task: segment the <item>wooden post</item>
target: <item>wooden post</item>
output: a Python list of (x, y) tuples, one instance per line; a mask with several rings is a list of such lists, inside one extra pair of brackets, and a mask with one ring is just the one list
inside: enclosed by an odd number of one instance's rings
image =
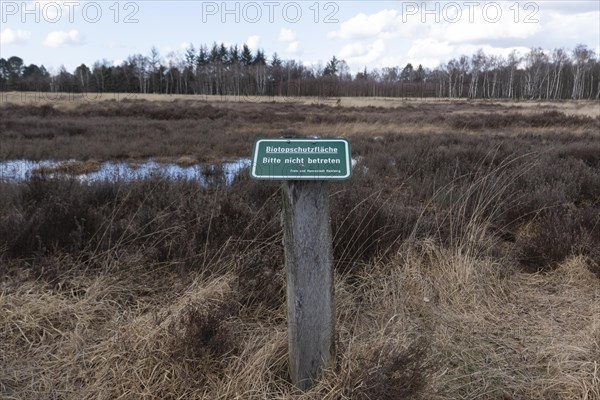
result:
[(326, 181), (284, 181), (283, 186), (283, 205), (282, 220), (284, 232), (284, 240), (287, 288), (288, 348), (290, 373), (293, 384), (303, 391), (312, 387), (321, 370), (328, 367), (334, 359), (335, 351), (335, 315), (330, 217)]

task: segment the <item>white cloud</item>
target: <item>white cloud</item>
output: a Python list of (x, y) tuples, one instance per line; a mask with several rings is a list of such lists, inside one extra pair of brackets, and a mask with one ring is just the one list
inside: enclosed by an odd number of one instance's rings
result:
[(371, 64), (381, 57), (385, 49), (385, 42), (381, 39), (377, 39), (376, 41), (370, 44), (364, 44), (360, 42), (351, 43), (343, 47), (338, 54), (338, 57), (347, 61), (351, 65), (359, 65)]
[(282, 28), (281, 29), (278, 38), (279, 43), (280, 42), (285, 42), (289, 43), (297, 41), (297, 36), (295, 32), (290, 29)]
[(181, 64), (183, 60), (178, 52), (174, 51), (170, 51), (165, 55), (167, 56), (161, 57), (161, 63), (165, 64), (168, 66), (172, 66)]
[[(360, 13), (341, 24), (338, 30), (327, 34), (327, 38), (352, 39), (377, 38), (387, 39), (401, 37), (430, 37), (455, 43), (472, 42), (493, 39), (502, 39), (511, 38), (522, 39), (531, 37), (542, 29), (542, 22), (525, 21), (526, 17), (535, 20), (541, 21), (543, 13), (532, 14), (521, 9), (521, 14), (515, 15), (515, 11), (509, 8), (515, 6), (508, 2), (501, 5), (495, 1), (494, 8), (483, 2), (476, 6), (463, 7), (459, 3), (453, 2), (461, 8), (451, 7), (441, 7), (437, 2), (435, 7), (424, 3), (402, 4), (403, 15), (400, 11), (393, 9), (385, 9), (373, 14)], [(575, 24), (579, 28), (582, 24)], [(558, 26), (553, 25), (553, 30)]]
[(377, 13), (369, 15), (361, 13), (342, 23), (338, 31), (330, 32), (327, 35), (328, 38), (353, 39), (372, 38), (370, 37), (390, 38), (400, 36), (407, 36), (416, 29), (417, 24), (410, 20), (403, 22), (401, 14), (396, 10), (385, 9)]
[(600, 25), (598, 21), (600, 20), (600, 11), (595, 11), (568, 15), (564, 13), (554, 12), (548, 13), (544, 20), (545, 24), (557, 38), (566, 39), (570, 41), (584, 43), (592, 46), (600, 44)]
[[(564, 14), (569, 13), (577, 12), (598, 11), (600, 6), (597, 2), (591, 1), (544, 1), (539, 8), (543, 10), (547, 10), (549, 9), (558, 11)], [(531, 12), (533, 10), (530, 6), (527, 11)]]
[(13, 30), (9, 28), (0, 31), (0, 44), (3, 45), (19, 44), (26, 43), (31, 36), (31, 32), (20, 30)]
[(439, 41), (429, 38), (425, 39), (415, 40), (408, 52), (408, 60), (415, 65), (421, 64), (422, 66), (433, 68), (438, 66), (443, 61), (459, 55), (454, 53), (457, 46), (454, 46), (445, 41)]
[(281, 28), (278, 37), (277, 41), (288, 44), (285, 50), (286, 53), (290, 55), (297, 56), (301, 53), (296, 33), (290, 29)]
[(247, 40), (246, 43), (251, 50), (258, 50), (261, 41), (261, 37), (257, 35), (252, 35), (254, 36), (250, 36)]
[[(453, 58), (457, 58), (463, 55), (471, 56), (480, 49), (487, 55), (501, 56), (505, 58), (514, 50), (521, 54), (527, 53), (529, 49), (525, 47), (494, 47), (490, 45), (464, 44), (453, 44), (446, 41), (441, 41), (431, 38), (415, 40), (408, 52), (407, 62), (411, 62), (414, 66), (421, 64), (425, 67), (434, 68), (445, 62)], [(390, 60), (383, 60), (389, 62)]]
[(288, 47), (286, 48), (286, 52), (292, 55), (295, 55), (299, 54), (299, 43), (298, 41), (294, 41), (294, 42), (289, 43)]
[(190, 47), (192, 44), (188, 42), (182, 42), (177, 46), (173, 46), (167, 45), (160, 48), (161, 52), (165, 54), (168, 53), (180, 53), (183, 51), (187, 51)]
[[(327, 34), (328, 38), (347, 40), (338, 56), (345, 59), (353, 67), (362, 68), (361, 64), (376, 67), (403, 65), (410, 61), (413, 65), (422, 64), (426, 67), (434, 68), (452, 58), (473, 54), (480, 48), (487, 54), (507, 57), (513, 49), (524, 54), (531, 47), (540, 47), (548, 49), (573, 46), (573, 43), (586, 43), (591, 49), (600, 48), (600, 11), (574, 7), (573, 11), (561, 12), (542, 3), (535, 9), (521, 5), (517, 14), (512, 2), (483, 2), (467, 7), (461, 3), (443, 3), (403, 2), (395, 9), (386, 9), (371, 14), (359, 13), (337, 26), (336, 30)], [(372, 38), (371, 45), (356, 39)]]
[(45, 39), (43, 44), (44, 46), (53, 48), (58, 47), (65, 45), (81, 45), (84, 41), (82, 36), (78, 30), (72, 30), (67, 32), (65, 31), (55, 31), (48, 34)]
[[(440, 12), (440, 23), (432, 24), (429, 37), (454, 43), (469, 43), (493, 40), (524, 39), (531, 37), (542, 29), (541, 18), (540, 14), (531, 15), (532, 22), (524, 22), (529, 13), (517, 14), (514, 9), (512, 3), (506, 3), (502, 5), (495, 3), (494, 7), (485, 8), (486, 4), (475, 6), (470, 11), (466, 9), (459, 14), (451, 15), (447, 12)], [(457, 21), (452, 23), (453, 19)]]

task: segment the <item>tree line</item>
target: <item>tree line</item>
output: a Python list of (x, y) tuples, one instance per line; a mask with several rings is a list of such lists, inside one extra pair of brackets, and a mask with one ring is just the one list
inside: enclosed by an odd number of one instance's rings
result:
[(210, 47), (203, 45), (197, 49), (191, 46), (181, 55), (171, 53), (163, 58), (154, 46), (148, 55), (136, 54), (130, 56), (118, 66), (105, 60), (95, 62), (91, 67), (81, 63), (72, 73), (62, 66), (56, 74), (50, 74), (44, 66), (28, 65), (19, 57), (0, 58), (0, 91), (87, 92), (104, 92), (257, 96), (307, 96), (330, 97), (355, 96), (473, 98), (542, 99), (600, 99), (600, 57), (585, 45), (578, 45), (572, 50), (556, 49), (552, 52), (533, 47), (525, 56), (512, 51), (507, 57), (486, 54), (481, 50), (470, 56), (464, 55), (430, 69), (408, 63), (403, 67), (388, 67), (361, 71), (353, 75), (345, 61), (333, 57), (325, 65), (307, 66), (296, 60), (282, 60), (276, 53), (267, 58), (263, 50), (252, 52), (248, 46), (229, 46), (215, 43)]

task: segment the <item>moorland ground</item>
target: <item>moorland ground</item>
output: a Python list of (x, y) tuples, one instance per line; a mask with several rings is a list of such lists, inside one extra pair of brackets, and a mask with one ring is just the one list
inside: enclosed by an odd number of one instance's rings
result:
[(111, 181), (83, 183), (75, 179), (52, 179), (42, 174), (19, 184), (0, 181), (0, 397), (10, 399), (204, 398), (209, 399), (600, 399), (600, 104), (587, 102), (534, 103), (360, 99), (305, 99), (295, 102), (221, 101), (217, 99), (172, 98), (165, 102), (151, 96), (120, 101), (90, 101), (3, 102), (0, 106), (0, 159), (43, 159), (91, 161), (144, 159), (213, 161), (249, 156), (256, 137), (340, 136), (350, 138), (357, 163), (351, 180), (329, 184), (334, 247), (337, 324), (337, 360), (309, 393), (296, 392), (287, 378), (285, 300), (279, 184), (252, 180), (243, 172), (230, 187), (217, 175), (210, 187), (158, 177), (134, 182)]

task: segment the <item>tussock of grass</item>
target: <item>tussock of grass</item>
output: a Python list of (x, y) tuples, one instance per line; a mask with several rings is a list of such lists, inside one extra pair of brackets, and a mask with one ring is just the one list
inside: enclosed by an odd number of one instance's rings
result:
[(175, 160), (175, 164), (176, 164), (182, 167), (189, 167), (198, 164), (198, 160), (192, 157), (188, 156), (182, 156)]
[(340, 278), (336, 281), (338, 320), (338, 353), (336, 367), (326, 371), (316, 386), (306, 394), (296, 392), (287, 379), (285, 308), (282, 303), (269, 317), (256, 320), (252, 306), (241, 306), (236, 299), (236, 280), (230, 274), (209, 278), (197, 277), (184, 287), (160, 289), (164, 293), (174, 290), (163, 302), (156, 296), (128, 301), (129, 290), (159, 290), (159, 279), (144, 282), (101, 275), (92, 279), (77, 275), (68, 281), (72, 289), (47, 291), (39, 281), (4, 289), (0, 298), (2, 347), (1, 391), (4, 397), (36, 398), (53, 396), (67, 398), (200, 398), (213, 399), (312, 398), (395, 399), (400, 394), (409, 399), (511, 398), (544, 399), (598, 398), (598, 367), (600, 328), (598, 321), (600, 281), (589, 271), (585, 257), (570, 258), (549, 274), (501, 274), (502, 266), (492, 260), (471, 258), (438, 246), (433, 240), (408, 244), (391, 260), (371, 266), (353, 285)]
[(84, 162), (80, 161), (69, 161), (61, 162), (54, 166), (50, 167), (39, 167), (34, 170), (33, 173), (38, 174), (66, 174), (75, 176), (80, 175), (87, 174), (99, 171), (102, 165), (97, 161), (93, 160), (89, 160)]

